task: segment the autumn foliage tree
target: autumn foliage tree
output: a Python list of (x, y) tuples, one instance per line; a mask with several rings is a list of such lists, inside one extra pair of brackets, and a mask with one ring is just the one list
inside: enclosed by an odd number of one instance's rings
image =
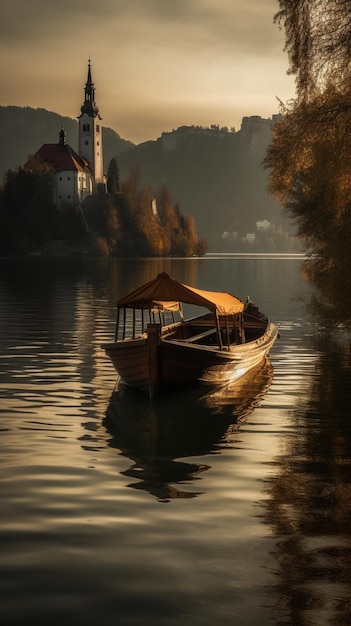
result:
[(194, 218), (190, 216), (183, 216), (178, 205), (174, 203), (167, 185), (158, 190), (147, 184), (141, 185), (141, 171), (136, 167), (131, 169), (129, 177), (121, 182), (119, 192), (110, 193), (105, 196), (96, 198), (91, 204), (89, 209), (85, 208), (88, 223), (97, 237), (95, 249), (100, 250), (102, 254), (109, 254), (119, 256), (181, 256), (204, 255), (207, 250), (207, 242), (197, 237)]
[(304, 267), (305, 272), (316, 289), (313, 301), (313, 309), (325, 323), (332, 327), (341, 324), (351, 327), (351, 246), (351, 165), (351, 0), (280, 0), (280, 9), (275, 18), (285, 29), (287, 50), (290, 62), (290, 71), (296, 76), (297, 96), (294, 101), (282, 106), (282, 120), (274, 127), (273, 140), (264, 162), (270, 170), (269, 188), (296, 224), (298, 234), (310, 256)]
[(141, 173), (137, 168), (133, 168), (128, 179), (122, 182), (121, 188), (126, 203), (123, 216), (125, 239), (121, 241), (120, 250), (125, 253), (134, 253), (147, 256), (164, 256), (175, 255), (180, 256), (203, 255), (207, 250), (206, 241), (199, 240), (197, 236), (194, 219), (190, 216), (185, 217), (181, 214), (179, 206), (174, 202), (168, 187), (164, 185), (160, 190), (155, 190), (149, 185), (140, 186)]

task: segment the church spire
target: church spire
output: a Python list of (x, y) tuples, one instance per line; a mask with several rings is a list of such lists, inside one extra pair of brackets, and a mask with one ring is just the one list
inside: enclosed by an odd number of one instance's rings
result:
[(87, 80), (85, 85), (84, 94), (85, 99), (81, 109), (82, 114), (85, 113), (91, 117), (98, 115), (99, 111), (95, 101), (95, 87), (92, 80), (91, 65), (90, 57), (89, 59), (88, 64), (88, 71)]

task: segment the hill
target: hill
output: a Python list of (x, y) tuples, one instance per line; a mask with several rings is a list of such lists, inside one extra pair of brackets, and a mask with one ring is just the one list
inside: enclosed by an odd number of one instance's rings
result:
[(117, 159), (121, 178), (125, 178), (132, 168), (140, 168), (142, 182), (156, 186), (167, 185), (183, 211), (194, 216), (199, 236), (208, 240), (211, 250), (245, 250), (254, 243), (264, 249), (281, 251), (295, 249), (296, 242), (291, 239), (293, 232), (292, 227), (279, 206), (267, 192), (267, 172), (261, 164), (272, 137), (272, 127), (278, 118), (265, 120), (259, 117), (244, 118), (240, 130), (236, 132), (218, 128), (182, 127), (169, 133), (163, 133), (159, 139), (135, 146), (126, 152), (121, 153)]
[[(0, 140), (2, 148), (0, 155), (0, 178), (9, 169), (13, 169), (25, 163), (29, 155), (35, 153), (43, 143), (57, 143), (61, 127), (65, 128), (67, 141), (77, 152), (78, 146), (78, 123), (76, 119), (60, 116), (59, 114), (42, 109), (36, 109), (28, 107), (6, 106), (0, 106)], [(112, 129), (103, 127), (104, 162), (108, 164), (112, 157), (116, 157), (122, 152), (132, 147), (132, 142), (124, 140)]]
[[(121, 180), (126, 179), (134, 168), (139, 168), (141, 177), (140, 182), (157, 188), (166, 185), (183, 213), (194, 217), (198, 236), (207, 240), (211, 250), (226, 251), (236, 251), (252, 249), (259, 251), (287, 251), (300, 249), (293, 238), (293, 229), (280, 207), (267, 192), (267, 173), (261, 165), (272, 136), (272, 127), (278, 116), (268, 119), (254, 116), (243, 118), (241, 128), (237, 132), (215, 126), (204, 128), (199, 126), (183, 127), (162, 134), (160, 138), (137, 145), (123, 139), (112, 129), (103, 127), (104, 163), (106, 172), (112, 156), (117, 159)], [(0, 159), (0, 176), (9, 168), (15, 168), (25, 162), (29, 154), (33, 153), (44, 143), (57, 141), (60, 128), (64, 126), (68, 143), (76, 150), (78, 137), (77, 120), (44, 110), (27, 107), (0, 107), (0, 137), (2, 148)]]

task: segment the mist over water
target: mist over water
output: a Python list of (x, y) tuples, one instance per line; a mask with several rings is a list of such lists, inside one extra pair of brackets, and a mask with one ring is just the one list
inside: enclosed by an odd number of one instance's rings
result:
[[(213, 255), (200, 259), (162, 259), (69, 261), (40, 259), (0, 261), (0, 385), (1, 619), (2, 625), (89, 624), (130, 626), (285, 625), (349, 624), (351, 620), (350, 514), (351, 432), (348, 407), (350, 402), (350, 345), (348, 336), (329, 341), (307, 317), (300, 297), (309, 290), (299, 281), (300, 258)], [(237, 387), (203, 395), (196, 390), (162, 397), (153, 403), (116, 385), (115, 371), (99, 345), (114, 336), (116, 299), (164, 270), (176, 279), (199, 288), (230, 291), (243, 299), (248, 295), (279, 325), (280, 337), (267, 360)]]

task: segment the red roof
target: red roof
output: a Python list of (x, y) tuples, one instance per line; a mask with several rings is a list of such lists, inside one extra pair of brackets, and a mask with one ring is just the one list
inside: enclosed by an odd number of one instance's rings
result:
[(35, 155), (37, 157), (53, 166), (56, 171), (90, 171), (89, 163), (75, 152), (72, 147), (67, 144), (62, 145), (57, 143), (55, 144), (43, 144)]

